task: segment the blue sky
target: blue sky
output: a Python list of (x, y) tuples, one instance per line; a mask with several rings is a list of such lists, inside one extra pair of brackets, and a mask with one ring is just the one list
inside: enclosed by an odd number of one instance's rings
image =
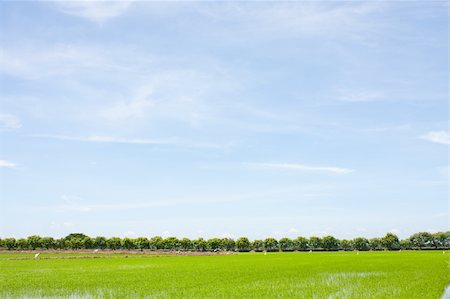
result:
[(0, 2), (1, 45), (0, 62), (0, 235), (20, 237), (36, 234), (60, 237), (72, 232), (82, 232), (90, 235), (121, 236), (238, 237), (243, 235), (253, 238), (333, 235), (342, 238), (382, 236), (389, 230), (404, 238), (417, 231), (439, 231), (448, 229), (448, 147), (450, 142), (448, 114), (448, 2), (144, 2), (86, 2)]

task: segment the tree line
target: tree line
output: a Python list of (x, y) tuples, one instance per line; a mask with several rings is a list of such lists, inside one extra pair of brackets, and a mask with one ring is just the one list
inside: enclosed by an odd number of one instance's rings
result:
[(217, 238), (205, 239), (201, 238), (195, 239), (170, 237), (164, 238), (157, 236), (150, 238), (143, 237), (133, 238), (121, 238), (117, 237), (107, 238), (100, 236), (93, 238), (80, 233), (73, 233), (63, 238), (42, 237), (35, 235), (24, 238), (6, 238), (0, 239), (0, 248), (10, 250), (26, 250), (49, 249), (62, 250), (69, 249), (73, 250), (80, 249), (130, 250), (156, 250), (179, 251), (235, 251), (244, 252), (253, 251), (257, 252), (266, 251), (335, 251), (342, 250), (346, 251), (391, 250), (444, 250), (450, 248), (450, 231), (434, 233), (422, 232), (414, 234), (406, 239), (400, 240), (395, 234), (387, 233), (384, 237), (368, 239), (361, 236), (350, 240), (344, 239), (340, 240), (332, 236), (319, 237), (313, 236), (309, 238), (299, 237), (294, 239), (286, 238), (277, 239), (271, 238), (250, 241), (247, 237), (241, 237), (235, 240), (231, 238)]

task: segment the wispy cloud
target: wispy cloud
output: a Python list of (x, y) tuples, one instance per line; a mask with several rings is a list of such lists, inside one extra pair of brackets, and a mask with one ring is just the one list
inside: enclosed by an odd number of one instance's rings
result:
[(109, 136), (102, 136), (92, 135), (94, 136), (81, 137), (65, 135), (32, 135), (32, 137), (43, 138), (72, 141), (88, 142), (101, 143), (108, 143), (131, 144), (149, 144), (147, 145), (156, 144), (174, 144), (178, 140), (174, 139), (136, 139), (120, 138)]
[(336, 174), (347, 174), (353, 172), (352, 169), (330, 166), (310, 166), (301, 164), (283, 163), (246, 163), (244, 164), (259, 168), (276, 169), (287, 169), (304, 171), (317, 172), (331, 173)]
[(123, 138), (111, 136), (101, 136), (97, 135), (89, 136), (81, 136), (59, 135), (38, 134), (32, 135), (29, 137), (40, 138), (45, 138), (66, 141), (101, 143), (121, 144), (140, 145), (165, 145), (186, 148), (197, 148), (225, 150), (232, 148), (235, 144), (234, 142), (221, 143), (203, 142), (184, 140), (180, 138), (175, 137), (163, 139), (135, 138)]
[(19, 118), (13, 115), (9, 114), (0, 114), (0, 130), (4, 130), (17, 129), (21, 127), (22, 126), (21, 122)]
[(450, 135), (448, 132), (444, 131), (431, 131), (424, 135), (420, 136), (421, 139), (427, 140), (431, 142), (442, 144), (450, 145)]
[[(367, 2), (355, 4), (339, 5), (334, 5), (330, 3), (303, 2), (264, 3), (252, 2), (236, 2), (232, 3), (227, 3), (220, 6), (211, 6), (200, 10), (210, 17), (221, 19), (228, 19), (241, 23), (241, 32), (248, 34), (251, 31), (253, 39), (258, 38), (258, 35), (293, 35), (354, 37), (360, 39), (361, 32), (372, 28), (376, 25), (368, 21), (367, 16), (383, 9), (384, 5), (380, 3), (371, 3)], [(365, 19), (365, 23), (360, 21)]]
[(379, 100), (383, 98), (383, 94), (379, 92), (369, 91), (359, 91), (357, 92), (349, 92), (341, 93), (343, 94), (338, 97), (338, 100), (345, 102), (369, 102)]
[(108, 20), (119, 16), (126, 12), (126, 11), (130, 6), (132, 2), (130, 1), (90, 1), (57, 1), (56, 4), (59, 10), (67, 14), (87, 19), (88, 20), (100, 24), (102, 24)]
[(64, 194), (60, 197), (65, 201), (67, 202), (78, 201), (82, 199), (78, 196), (72, 195)]
[(4, 160), (0, 160), (0, 168), (16, 168), (17, 165), (15, 163), (8, 161)]

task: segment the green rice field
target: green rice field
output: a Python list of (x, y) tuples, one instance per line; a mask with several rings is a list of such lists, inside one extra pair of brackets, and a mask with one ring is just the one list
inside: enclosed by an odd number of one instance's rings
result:
[(0, 298), (7, 298), (443, 298), (445, 287), (450, 284), (449, 267), (449, 254), (438, 251), (401, 251), (399, 252), (302, 252), (280, 253), (245, 253), (201, 256), (114, 254), (56, 254), (42, 253), (39, 259), (34, 259), (34, 254), (18, 253), (0, 253)]

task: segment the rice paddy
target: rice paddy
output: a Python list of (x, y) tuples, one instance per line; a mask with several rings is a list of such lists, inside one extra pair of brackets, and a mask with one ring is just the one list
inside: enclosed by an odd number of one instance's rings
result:
[(441, 251), (414, 251), (382, 252), (302, 252), (280, 253), (242, 253), (230, 255), (193, 256), (118, 254), (105, 253), (89, 254), (76, 253), (58, 254), (42, 253), (38, 259), (34, 259), (34, 253), (0, 253), (0, 298), (47, 298), (51, 297), (64, 298), (441, 298), (450, 282), (449, 269), (449, 253), (445, 254)]

